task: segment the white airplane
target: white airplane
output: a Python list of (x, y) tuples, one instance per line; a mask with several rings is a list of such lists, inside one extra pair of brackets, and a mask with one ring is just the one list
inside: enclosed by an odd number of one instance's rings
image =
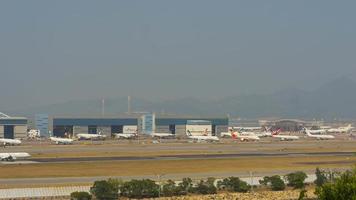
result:
[(119, 134), (115, 134), (115, 138), (119, 139), (123, 138), (124, 139), (129, 139), (133, 138), (137, 136), (137, 134), (131, 133), (117, 133)]
[(216, 136), (200, 135), (192, 135), (190, 131), (188, 129), (186, 133), (186, 134), (189, 139), (195, 140), (199, 142), (204, 141), (211, 141), (211, 142), (215, 141), (219, 141), (219, 138)]
[(8, 145), (20, 145), (22, 142), (18, 139), (12, 139), (0, 138), (0, 143), (3, 144), (4, 147)]
[(102, 135), (99, 131), (99, 134), (95, 134), (81, 133), (76, 135), (76, 136), (79, 140), (83, 139), (84, 140), (104, 140), (106, 137), (106, 135)]
[(333, 128), (327, 130), (328, 133), (350, 133), (354, 127), (353, 128), (351, 124), (349, 124), (349, 125), (345, 127)]
[(311, 131), (305, 128), (304, 130), (308, 137), (317, 138), (315, 139), (322, 140), (333, 139), (336, 138), (332, 135), (314, 135), (309, 132)]
[(308, 131), (312, 134), (325, 134), (327, 131), (324, 129), (319, 129), (317, 130), (310, 130)]
[(242, 141), (257, 141), (261, 139), (252, 132), (240, 132), (242, 133), (235, 131), (231, 130), (231, 134), (232, 138), (236, 139), (240, 139)]
[(56, 143), (57, 144), (72, 144), (74, 140), (73, 139), (65, 138), (54, 137), (50, 137), (50, 140)]
[(30, 157), (30, 154), (29, 154), (25, 152), (21, 152), (19, 153), (0, 153), (0, 160), (3, 161), (13, 161), (17, 159), (21, 159)]
[(221, 132), (220, 135), (220, 137), (232, 137), (232, 136), (231, 132)]
[(282, 141), (286, 141), (297, 140), (300, 138), (298, 136), (284, 135), (280, 135), (278, 134), (282, 131), (280, 129), (278, 130), (273, 132), (272, 135), (273, 138), (278, 138)]
[(271, 128), (263, 127), (264, 131), (262, 132), (255, 133), (256, 136), (261, 137), (271, 137), (273, 133), (271, 130)]
[[(263, 132), (257, 132), (259, 133), (253, 132), (242, 132), (241, 136), (242, 135), (254, 135), (258, 137), (264, 137), (271, 136), (272, 134), (271, 132), (267, 131)], [(221, 137), (233, 137), (232, 133), (231, 135), (231, 130), (230, 132), (221, 132)]]
[(256, 131), (261, 130), (261, 127), (233, 127), (234, 130), (247, 131)]
[(151, 136), (154, 138), (170, 138), (175, 137), (175, 135), (171, 133), (157, 133), (153, 132), (155, 133), (151, 133)]

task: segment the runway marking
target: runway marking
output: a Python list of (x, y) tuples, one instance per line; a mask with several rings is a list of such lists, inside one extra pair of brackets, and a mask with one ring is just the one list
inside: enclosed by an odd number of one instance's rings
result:
[(223, 159), (230, 158), (253, 157), (270, 157), (293, 156), (350, 156), (355, 156), (355, 152), (311, 152), (307, 153), (305, 152), (298, 153), (248, 153), (226, 154), (202, 154), (180, 155), (173, 155), (151, 156), (140, 157), (134, 156), (126, 156), (122, 157), (118, 156), (104, 157), (84, 157), (56, 158), (43, 158), (31, 159), (29, 160), (39, 163), (53, 163), (74, 162), (80, 162), (103, 161), (133, 161), (156, 160), (178, 160), (201, 159)]

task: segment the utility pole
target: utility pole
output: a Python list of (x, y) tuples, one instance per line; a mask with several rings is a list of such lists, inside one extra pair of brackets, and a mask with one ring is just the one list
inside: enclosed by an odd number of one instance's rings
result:
[(106, 99), (102, 98), (102, 104), (101, 113), (103, 117), (105, 114), (105, 100)]
[(128, 96), (128, 114), (131, 114), (131, 96)]
[(249, 171), (250, 180), (251, 188), (251, 192), (253, 192), (253, 172), (251, 171)]

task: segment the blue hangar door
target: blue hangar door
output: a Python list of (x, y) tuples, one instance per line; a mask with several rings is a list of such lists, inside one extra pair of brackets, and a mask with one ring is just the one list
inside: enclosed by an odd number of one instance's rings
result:
[(4, 128), (4, 138), (10, 139), (14, 139), (14, 126), (12, 125), (5, 125)]

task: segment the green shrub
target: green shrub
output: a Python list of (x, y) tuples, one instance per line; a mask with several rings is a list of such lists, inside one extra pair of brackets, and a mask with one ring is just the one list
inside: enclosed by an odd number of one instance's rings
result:
[(178, 184), (178, 190), (179, 195), (185, 195), (189, 193), (194, 193), (194, 189), (193, 185), (192, 180), (191, 178), (183, 178), (181, 183)]
[(355, 200), (356, 198), (356, 168), (352, 171), (348, 171), (342, 174), (341, 175), (340, 177), (336, 178), (334, 183), (326, 183), (321, 186), (317, 188), (315, 193), (317, 194), (319, 200)]
[(306, 189), (302, 189), (299, 194), (298, 200), (303, 200), (307, 197), (306, 192), (307, 194), (307, 190)]
[(130, 198), (139, 198), (137, 199), (144, 198), (154, 198), (159, 196), (159, 185), (158, 185), (153, 181), (148, 179), (144, 179), (142, 180), (132, 180), (128, 182), (125, 182), (120, 189), (121, 193), (122, 196)]
[(201, 180), (194, 189), (195, 193), (206, 195), (204, 194), (215, 194), (217, 193), (217, 189), (214, 184), (215, 180), (214, 178), (208, 178), (208, 180), (207, 181)]
[(285, 176), (285, 178), (287, 181), (289, 186), (293, 187), (297, 189), (305, 187), (304, 186), (304, 182), (307, 177), (306, 173), (305, 173), (301, 171), (297, 171), (299, 172), (290, 173)]
[(259, 180), (259, 182), (261, 185), (268, 186), (266, 185), (270, 184), (270, 177), (269, 176), (265, 176), (264, 178), (263, 176), (263, 180)]
[(230, 178), (226, 178), (221, 181), (218, 182), (218, 188), (221, 189), (226, 190), (232, 192), (248, 192), (251, 188), (252, 187), (245, 182), (241, 180), (237, 177), (228, 177)]
[(270, 176), (271, 189), (274, 191), (280, 191), (285, 189), (285, 184), (283, 180), (282, 180), (280, 176), (276, 175), (271, 177)]
[(162, 188), (162, 195), (168, 197), (176, 196), (180, 195), (181, 191), (180, 192), (181, 188), (178, 186), (176, 186), (175, 182), (171, 180), (168, 180), (167, 183), (164, 184)]
[(76, 191), (78, 192), (74, 192), (70, 194), (71, 200), (91, 200), (92, 198), (92, 196), (87, 192), (80, 192)]
[(317, 179), (313, 182), (318, 186), (321, 186), (327, 182), (328, 180), (328, 179), (325, 172), (321, 170), (318, 168), (317, 167), (315, 172), (316, 178)]
[(99, 200), (111, 200), (118, 199), (118, 188), (117, 188), (109, 182), (105, 180), (101, 180), (103, 181), (95, 181), (93, 186), (91, 187), (90, 192)]

